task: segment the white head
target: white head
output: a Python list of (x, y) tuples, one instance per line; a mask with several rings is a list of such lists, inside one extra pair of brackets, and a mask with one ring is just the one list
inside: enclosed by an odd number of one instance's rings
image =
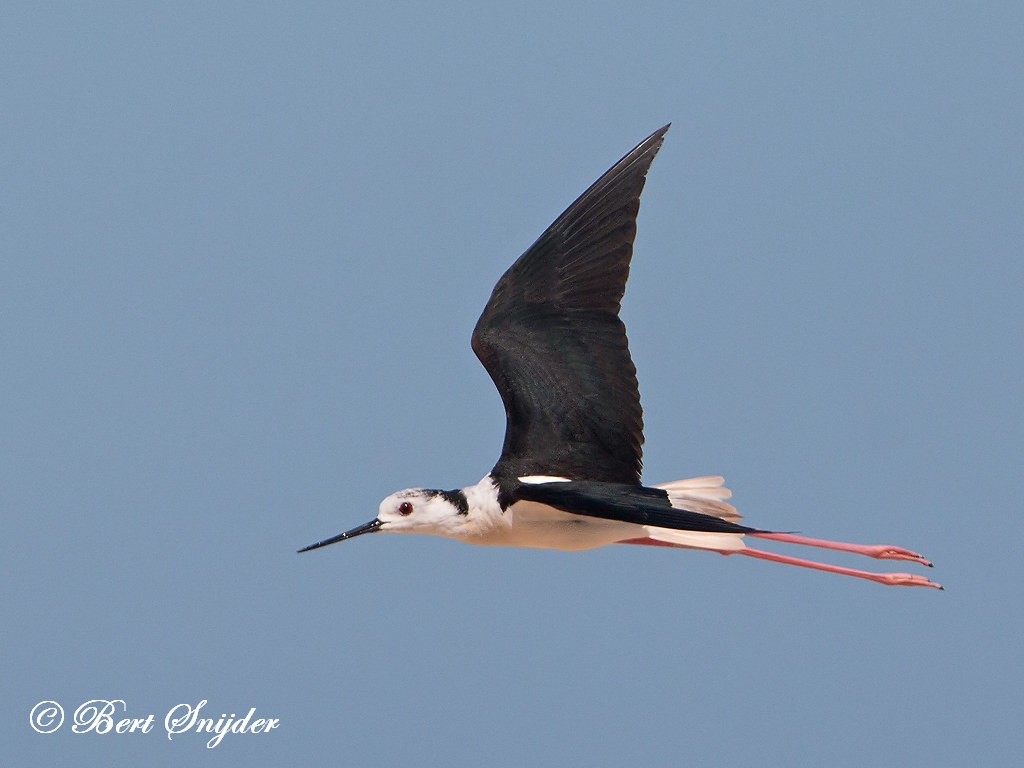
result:
[(468, 519), (468, 502), (462, 490), (442, 491), (430, 489), (415, 488), (399, 491), (387, 497), (380, 503), (378, 516), (370, 522), (346, 532), (299, 550), (303, 552), (367, 533), (385, 532), (390, 533), (424, 533), (458, 538), (460, 532), (466, 528)]

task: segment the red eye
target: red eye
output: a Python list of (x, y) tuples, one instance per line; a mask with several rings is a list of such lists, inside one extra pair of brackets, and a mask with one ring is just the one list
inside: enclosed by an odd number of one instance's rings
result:
[(410, 514), (413, 510), (413, 505), (409, 502), (402, 502), (399, 506), (398, 510), (400, 514), (404, 516)]

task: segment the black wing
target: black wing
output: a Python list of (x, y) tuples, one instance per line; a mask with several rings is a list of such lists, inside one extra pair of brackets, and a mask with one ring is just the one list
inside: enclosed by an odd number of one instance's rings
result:
[(687, 531), (739, 533), (765, 532), (716, 517), (673, 507), (666, 492), (661, 489), (630, 485), (584, 481), (580, 482), (555, 482), (535, 484), (520, 483), (513, 492), (514, 500), (534, 501), (568, 512), (586, 516)]
[(629, 271), (640, 196), (650, 164), (662, 144), (667, 125), (643, 141), (579, 197), (512, 266), (498, 282), (474, 330), (471, 345), (497, 387), (505, 406), (507, 421), (503, 452), (491, 475), (504, 479), (537, 474), (638, 485), (640, 481), (643, 427), (636, 371), (629, 354), (625, 329), (618, 314)]

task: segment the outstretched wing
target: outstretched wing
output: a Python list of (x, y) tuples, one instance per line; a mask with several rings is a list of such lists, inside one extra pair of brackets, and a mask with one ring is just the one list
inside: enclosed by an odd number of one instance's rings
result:
[(667, 125), (651, 135), (601, 177), (562, 214), (499, 280), (473, 332), (472, 347), (497, 387), (505, 406), (507, 421), (503, 452), (491, 475), (505, 479), (538, 474), (635, 485), (640, 483), (643, 427), (636, 371), (629, 354), (625, 328), (618, 315), (629, 271), (641, 193), (649, 166), (662, 144)]

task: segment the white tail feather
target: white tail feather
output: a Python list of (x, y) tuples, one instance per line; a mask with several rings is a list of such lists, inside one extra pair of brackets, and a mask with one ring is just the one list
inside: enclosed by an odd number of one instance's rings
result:
[(724, 478), (719, 476), (708, 476), (675, 481), (654, 486), (667, 492), (672, 507), (717, 517), (732, 522), (736, 522), (742, 518), (733, 505), (723, 502), (732, 496), (731, 491), (723, 486)]

